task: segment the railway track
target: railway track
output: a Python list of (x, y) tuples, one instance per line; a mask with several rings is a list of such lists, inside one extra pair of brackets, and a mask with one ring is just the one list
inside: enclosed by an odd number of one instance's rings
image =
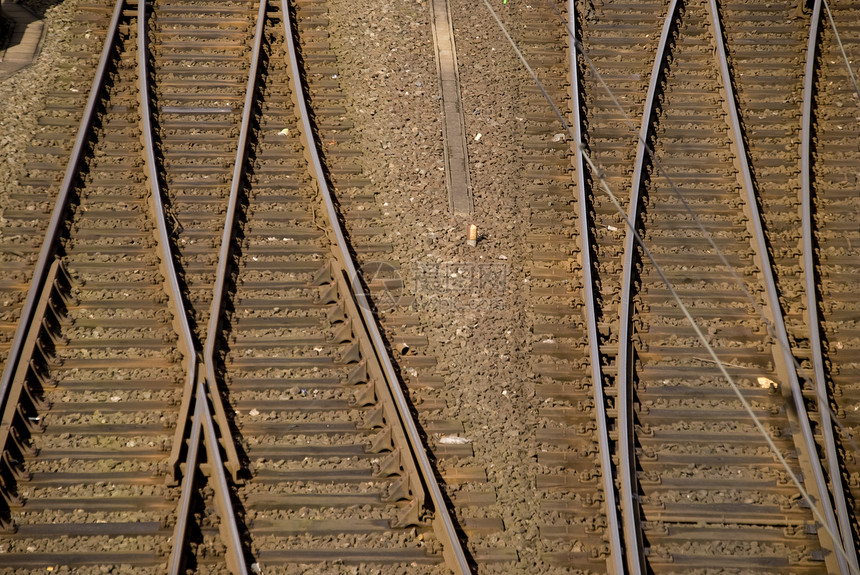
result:
[[(828, 305), (816, 300), (801, 301), (815, 278), (803, 287), (801, 263), (822, 250), (802, 252), (801, 221), (810, 208), (801, 209), (801, 164), (799, 155), (786, 154), (800, 138), (803, 74), (810, 15), (783, 5), (789, 18), (775, 22), (756, 5), (672, 2), (649, 7), (595, 3), (580, 7), (570, 32), (582, 41), (581, 75), (570, 77), (576, 110), (572, 129), (559, 135), (574, 139), (572, 182), (584, 169), (578, 150), (582, 141), (591, 161), (590, 181), (580, 176), (580, 269), (599, 281), (600, 293), (585, 296), (583, 312), (573, 331), (554, 326), (534, 349), (545, 357), (565, 358), (573, 367), (562, 371), (540, 364), (543, 375), (562, 381), (592, 369), (592, 380), (572, 394), (557, 382), (543, 388), (596, 414), (604, 391), (613, 449), (614, 485), (603, 484), (608, 518), (617, 511), (622, 539), (611, 529), (582, 534), (571, 519), (544, 531), (605, 558), (609, 572), (683, 572), (714, 567), (770, 572), (849, 572), (856, 568), (855, 525), (850, 479), (834, 436), (841, 437), (815, 395), (834, 403), (842, 393), (824, 371), (825, 361), (817, 352), (804, 311)], [(573, 211), (576, 194), (563, 186), (553, 189), (537, 179), (540, 203), (533, 203), (533, 229), (565, 226), (564, 210)], [(656, 272), (629, 232), (623, 251), (621, 209), (626, 209), (645, 245), (664, 270)], [(700, 324), (717, 355), (710, 357), (674, 300), (675, 290)], [(572, 476), (584, 466), (598, 464), (580, 454), (563, 461), (563, 475)], [(601, 416), (593, 419), (594, 436), (578, 434), (598, 455)], [(554, 288), (532, 287), (532, 295), (565, 297), (562, 281)], [(552, 172), (552, 144), (544, 142), (541, 175)], [(561, 128), (544, 106), (543, 137)], [(544, 89), (560, 108), (563, 101), (550, 79)], [(535, 311), (564, 314), (563, 306), (539, 304)], [(545, 259), (549, 249), (534, 239), (536, 260)], [(592, 352), (563, 338), (582, 339), (586, 331)], [(556, 564), (571, 565), (570, 556), (550, 553)], [(722, 375), (730, 376), (740, 387), (741, 401)], [(764, 57), (757, 50), (763, 41), (775, 47)], [(753, 411), (767, 429), (756, 429), (749, 412)], [(791, 456), (788, 464), (775, 456), (772, 447)], [(598, 189), (604, 186), (617, 193), (613, 202)], [(643, 59), (654, 63), (650, 76), (643, 73)], [(589, 299), (596, 298), (601, 311), (588, 311)], [(644, 141), (638, 142), (633, 127), (640, 123)], [(807, 74), (817, 75), (814, 54)], [(810, 496), (801, 496), (799, 477)], [(538, 321), (536, 336), (548, 326)]]
[[(673, 572), (714, 566), (767, 571), (848, 572), (857, 562), (840, 475), (823, 467), (818, 453), (836, 455), (832, 442), (814, 436), (817, 418), (811, 397), (804, 396), (800, 376), (808, 330), (789, 295), (801, 291), (795, 278), (799, 249), (797, 202), (785, 198), (784, 187), (800, 174), (786, 167), (784, 151), (799, 128), (782, 128), (797, 111), (790, 89), (801, 90), (797, 70), (806, 44), (792, 40), (804, 29), (798, 18), (763, 28), (755, 5), (718, 6), (714, 3), (669, 3), (641, 118), (641, 140), (634, 165), (628, 216), (649, 252), (646, 256), (628, 230), (624, 253), (615, 388), (617, 399), (619, 500), (629, 571)], [(744, 51), (752, 34), (776, 47), (765, 59)], [(674, 299), (683, 299), (704, 333), (694, 333)], [(708, 339), (712, 352), (698, 345), (700, 336)], [(713, 366), (735, 381), (729, 387)], [(659, 273), (650, 264), (651, 256), (662, 266)], [(801, 497), (799, 478), (810, 495)]]
[[(857, 50), (856, 42), (841, 39), (834, 24), (850, 22), (857, 9), (852, 7), (840, 11), (816, 2), (811, 8), (808, 46), (805, 59), (801, 137), (800, 198), (803, 255), (802, 259), (805, 299), (798, 307), (805, 308), (809, 354), (802, 355), (808, 386), (816, 394), (822, 435), (834, 445), (827, 447), (826, 459), (830, 476), (840, 478), (843, 489), (841, 497), (845, 510), (837, 513), (841, 536), (847, 549), (856, 548), (858, 530), (855, 512), (858, 493), (856, 462), (856, 442), (847, 431), (855, 425), (852, 416), (858, 410), (850, 376), (856, 369), (856, 347), (847, 344), (856, 325), (857, 301), (847, 282), (855, 275), (850, 254), (856, 251), (851, 239), (860, 229), (851, 223), (849, 214), (856, 213), (856, 194), (845, 194), (838, 180), (846, 181), (845, 162), (849, 160), (842, 134), (845, 130), (843, 109), (846, 96), (858, 98), (856, 81), (850, 68), (833, 64), (846, 64)], [(823, 87), (829, 74), (833, 75), (816, 99), (813, 86), (817, 80)], [(817, 142), (811, 135), (814, 125), (819, 134)], [(846, 93), (844, 86), (853, 85), (855, 91)], [(846, 542), (852, 537), (855, 543), (853, 547)]]
[(4, 376), (3, 567), (19, 568), (125, 566), (142, 571), (180, 573), (184, 568), (242, 573), (264, 569), (303, 570), (316, 563), (325, 569), (409, 565), (421, 572), (471, 571), (385, 347), (341, 228), (307, 107), (289, 5), (163, 2), (131, 8), (118, 2), (103, 61), (39, 262)]
[[(159, 261), (150, 229), (155, 224), (147, 208), (140, 158), (135, 58), (137, 38), (121, 3), (116, 8), (84, 126), (69, 165), (24, 311), (3, 378), (4, 524), (5, 566), (16, 568), (78, 563), (82, 557), (100, 555), (106, 564), (133, 563), (151, 569), (158, 553), (167, 552), (170, 532), (162, 527), (168, 522), (175, 490), (164, 482), (163, 449), (177, 420), (175, 379), (181, 375), (170, 310), (159, 284)], [(110, 105), (98, 107), (98, 96), (109, 93)], [(76, 176), (85, 161), (89, 168), (85, 177)], [(120, 49), (132, 57), (123, 61), (115, 57)], [(89, 158), (82, 147), (94, 141)], [(73, 546), (65, 543), (67, 537), (75, 537)], [(126, 542), (114, 546), (117, 536)]]
[[(141, 572), (469, 572), (477, 563), (517, 561), (509, 550), (493, 549), (501, 522), (479, 507), (495, 500), (486, 472), (470, 468), (471, 446), (441, 446), (439, 429), (463, 429), (459, 421), (435, 428), (432, 414), (445, 413), (445, 391), (415, 392), (428, 380), (400, 382), (398, 369), (432, 368), (433, 357), (413, 354), (427, 339), (409, 334), (397, 267), (371, 262), (392, 252), (355, 151), (346, 144), (352, 127), (328, 43), (326, 5), (308, 0), (294, 4), (157, 0), (147, 5), (117, 3), (103, 61), (40, 253), (30, 239), (46, 227), (37, 212), (48, 212), (78, 104), (67, 102), (50, 111), (22, 193), (9, 215), (20, 238), (3, 240), (3, 261), (36, 262), (32, 286), (26, 272), (3, 274), (4, 298), (23, 305), (20, 324), (4, 323), (1, 344), (11, 350), (0, 387), (2, 572), (113, 567)], [(503, 16), (543, 86), (525, 89), (531, 107), (521, 111), (528, 197), (528, 295), (537, 427), (533, 484), (541, 504), (528, 520), (538, 559), (551, 572), (663, 573), (720, 572), (850, 573), (857, 571), (857, 320), (856, 88), (845, 68), (860, 48), (850, 33), (856, 6), (671, 1), (645, 3), (573, 2), (518, 6)], [(395, 366), (380, 335), (374, 308), (406, 353)], [(401, 300), (382, 311), (365, 289)], [(584, 56), (561, 52), (573, 36), (581, 42)], [(92, 23), (108, 19), (103, 7), (91, 6)], [(702, 333), (692, 327), (675, 296), (686, 304)], [(427, 396), (416, 426), (412, 401)], [(543, 96), (571, 115), (561, 122)], [(625, 225), (632, 220), (647, 252)]]

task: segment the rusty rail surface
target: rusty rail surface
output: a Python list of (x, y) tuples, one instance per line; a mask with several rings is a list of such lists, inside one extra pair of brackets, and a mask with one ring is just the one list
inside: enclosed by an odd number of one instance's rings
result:
[[(593, 237), (589, 214), (590, 208), (590, 190), (586, 180), (586, 168), (583, 156), (583, 124), (582, 114), (583, 102), (580, 87), (580, 77), (577, 53), (578, 31), (576, 5), (575, 0), (568, 0), (568, 29), (571, 84), (571, 97), (572, 119), (570, 126), (573, 133), (574, 165), (577, 176), (576, 184), (580, 233), (580, 252), (583, 274), (584, 298), (592, 383), (595, 405), (598, 442), (605, 512), (609, 525), (607, 534), (610, 541), (610, 558), (606, 561), (611, 573), (618, 575), (625, 573), (624, 560), (625, 553), (618, 515), (618, 499), (616, 495), (614, 467), (610, 445), (606, 397), (604, 391), (605, 378), (603, 373), (597, 317), (599, 305), (595, 291), (594, 262), (592, 258)], [(619, 433), (618, 444), (623, 444), (628, 437)], [(621, 506), (623, 512), (626, 508), (622, 501)], [(627, 461), (622, 458), (622, 466)]]

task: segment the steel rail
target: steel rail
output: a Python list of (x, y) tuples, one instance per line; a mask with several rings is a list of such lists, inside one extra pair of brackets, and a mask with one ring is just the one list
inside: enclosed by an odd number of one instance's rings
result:
[(812, 352), (814, 384), (816, 393), (832, 493), (839, 523), (841, 541), (851, 567), (855, 573), (860, 571), (848, 507), (846, 500), (835, 439), (825, 373), (823, 344), (820, 331), (819, 305), (815, 271), (815, 243), (813, 219), (812, 172), (812, 141), (813, 101), (815, 93), (816, 65), (822, 18), (822, 0), (815, 0), (810, 26), (804, 77), (804, 91), (801, 124), (801, 170), (803, 270), (805, 282), (807, 315), (810, 332), (810, 345)]
[(23, 347), (50, 269), (58, 250), (57, 242), (68, 217), (69, 206), (74, 188), (77, 184), (81, 167), (85, 159), (87, 148), (92, 136), (96, 114), (103, 98), (113, 51), (116, 47), (119, 36), (119, 24), (127, 0), (117, 0), (114, 9), (97, 69), (63, 180), (60, 187), (50, 221), (34, 271), (27, 297), (12, 342), (0, 383), (0, 414), (8, 397), (12, 380), (21, 357)]
[(180, 575), (184, 573), (185, 561), (186, 539), (191, 520), (191, 505), (193, 498), (193, 492), (196, 475), (193, 471), (197, 466), (198, 462), (202, 422), (201, 423), (203, 401), (196, 403), (188, 446), (186, 464), (186, 472), (183, 477), (180, 488), (180, 500), (177, 510), (177, 518), (172, 538), (173, 544), (168, 565), (168, 575)]
[(306, 149), (318, 187), (326, 206), (327, 215), (344, 270), (348, 277), (351, 288), (361, 313), (363, 321), (376, 350), (377, 357), (384, 367), (387, 383), (397, 408), (398, 415), (408, 438), (412, 456), (420, 469), (435, 511), (434, 532), (441, 521), (439, 536), (443, 546), (443, 553), (455, 573), (466, 575), (472, 573), (467, 556), (461, 544), (431, 464), (424, 447), (417, 427), (413, 419), (396, 371), (387, 352), (373, 313), (370, 299), (363, 288), (359, 274), (348, 250), (348, 246), (328, 184), (319, 154), (319, 147), (309, 116), (307, 104), (307, 91), (301, 76), (293, 34), (293, 26), (289, 0), (281, 0), (290, 71), (296, 100), (300, 115), (302, 136), (307, 142)]
[[(268, 5), (267, 0), (260, 0), (259, 6), (249, 75), (243, 107), (243, 112), (229, 197), (218, 260), (214, 290), (203, 353), (207, 386), (210, 396), (218, 395), (218, 383), (215, 366), (216, 349), (222, 324), (227, 292), (226, 284), (232, 258), (240, 193), (247, 167), (248, 144), (250, 139), (264, 32)], [(237, 481), (240, 468), (236, 446), (232, 439), (225, 438), (225, 449), (228, 454), (228, 467)], [(214, 408), (225, 433), (228, 429), (223, 404), (219, 401), (214, 403)]]
[(783, 314), (776, 287), (776, 281), (758, 204), (757, 191), (754, 185), (738, 109), (725, 45), (717, 0), (708, 0), (720, 69), (728, 112), (731, 132), (742, 179), (747, 207), (761, 273), (763, 277), (767, 304), (770, 309), (772, 334), (777, 341), (773, 353), (777, 368), (788, 380), (788, 389), (780, 386), (787, 401), (792, 400), (797, 421), (802, 437), (802, 445), (798, 443), (794, 433), (795, 444), (798, 448), (800, 462), (806, 456), (813, 479), (804, 474), (804, 481), (826, 524), (826, 529), (818, 528), (818, 536), (823, 548), (831, 552), (827, 557), (828, 569), (832, 570), (838, 565), (839, 573), (849, 573), (845, 554), (836, 548), (837, 542), (833, 538), (839, 532), (811, 426), (788, 337)]
[(147, 184), (150, 188), (151, 211), (156, 221), (155, 237), (160, 255), (160, 268), (169, 285), (168, 296), (175, 311), (173, 319), (174, 327), (180, 337), (180, 346), (185, 366), (186, 376), (178, 421), (169, 462), (174, 478), (178, 478), (181, 474), (179, 460), (182, 449), (197, 380), (198, 362), (196, 346), (185, 309), (184, 299), (175, 266), (162, 195), (158, 161), (155, 154), (154, 129), (152, 125), (151, 92), (148, 47), (148, 31), (146, 11), (147, 1), (140, 1), (138, 5), (138, 72), (140, 85), (139, 94), (141, 109), (141, 129), (145, 152), (145, 163), (147, 171)]
[[(199, 409), (200, 417), (192, 419), (191, 425), (203, 426), (208, 461), (215, 494), (215, 499), (221, 519), (222, 538), (226, 548), (228, 566), (234, 574), (247, 574), (247, 569), (235, 514), (227, 485), (225, 468), (221, 460), (218, 437), (212, 422), (204, 386), (198, 385), (199, 359), (175, 265), (176, 255), (172, 252), (162, 196), (154, 140), (153, 113), (150, 105), (151, 93), (148, 46), (147, 2), (142, 0), (138, 3), (138, 65), (142, 126), (147, 172), (154, 217), (157, 223), (156, 237), (161, 255), (161, 266), (171, 289), (168, 294), (176, 311), (174, 319), (178, 326), (187, 376), (180, 413), (187, 417), (191, 401), (195, 401), (195, 414)], [(195, 483), (187, 477), (197, 472), (198, 464), (189, 456), (199, 454), (199, 433), (192, 429), (191, 438), (197, 437), (197, 444), (190, 446), (188, 462), (182, 487), (191, 488)], [(190, 508), (189, 499), (181, 495), (176, 529), (186, 530)], [(180, 416), (174, 442), (172, 460), (185, 440), (186, 421)], [(174, 549), (171, 553), (171, 566), (182, 564), (182, 550), (176, 551), (175, 546), (184, 546), (184, 532), (182, 537), (174, 541)], [(229, 439), (229, 429), (222, 429), (225, 449), (229, 446), (235, 447)], [(216, 389), (211, 398), (214, 405), (221, 401)], [(174, 473), (179, 464), (175, 462)]]
[(633, 285), (636, 249), (637, 245), (635, 227), (640, 218), (643, 206), (642, 183), (646, 161), (650, 156), (647, 146), (648, 137), (656, 121), (656, 102), (667, 64), (669, 40), (681, 3), (677, 0), (672, 0), (666, 15), (649, 82), (639, 134), (628, 212), (628, 220), (633, 225), (627, 227), (622, 268), (619, 345), (617, 361), (618, 373), (616, 382), (619, 435), (618, 445), (621, 468), (621, 500), (628, 572), (637, 575), (647, 571), (636, 484), (635, 433), (632, 390), (633, 384)]
[(226, 548), (226, 561), (228, 569), (235, 575), (245, 575), (249, 573), (235, 511), (233, 507), (229, 486), (219, 447), (223, 442), (219, 440), (218, 435), (210, 408), (203, 382), (198, 382), (196, 407), (201, 406), (201, 419), (204, 435), (204, 443), (207, 455), (207, 461), (211, 470), (211, 482), (214, 493), (216, 507), (220, 508), (220, 520), (219, 529), (222, 540)]
[(578, 207), (580, 231), (580, 253), (585, 294), (585, 316), (588, 336), (592, 383), (595, 404), (597, 431), (605, 511), (608, 522), (608, 533), (611, 555), (606, 564), (611, 575), (621, 575), (625, 574), (624, 561), (625, 553), (619, 526), (618, 509), (606, 409), (606, 401), (600, 351), (600, 336), (597, 324), (597, 312), (599, 308), (594, 291), (593, 264), (590, 247), (594, 244), (589, 217), (589, 188), (586, 182), (586, 169), (582, 151), (583, 145), (582, 112), (583, 102), (580, 86), (580, 79), (576, 43), (578, 29), (575, 0), (568, 0), (568, 29), (570, 41), (569, 57), (570, 61), (572, 122), (574, 153), (574, 166), (577, 176)]
[[(216, 345), (222, 324), (226, 293), (226, 279), (230, 268), (240, 190), (245, 173), (256, 89), (259, 77), (259, 66), (268, 0), (261, 0), (257, 16), (253, 49), (235, 161), (216, 274), (213, 299), (211, 305), (206, 341), (204, 345), (205, 385), (198, 383), (194, 413), (186, 461), (186, 472), (182, 482), (178, 518), (174, 533), (169, 575), (180, 575), (184, 566), (184, 552), (194, 479), (199, 459), (201, 432), (205, 420), (211, 417), (206, 395), (218, 394), (215, 366)], [(233, 551), (227, 562), (234, 573), (247, 573), (235, 514), (225, 519), (232, 524), (225, 535)], [(229, 487), (220, 476), (214, 488), (219, 491), (219, 497), (226, 501), (230, 499)], [(235, 465), (232, 470), (228, 461), (227, 467), (236, 481), (240, 469), (237, 456)], [(209, 444), (217, 439), (208, 421), (206, 439)], [(232, 452), (237, 453), (231, 436), (222, 434), (223, 441), (232, 447)], [(212, 458), (221, 458), (216, 449), (214, 453), (208, 453), (211, 466), (220, 465), (220, 461), (215, 463)], [(216, 407), (224, 405), (218, 402)]]

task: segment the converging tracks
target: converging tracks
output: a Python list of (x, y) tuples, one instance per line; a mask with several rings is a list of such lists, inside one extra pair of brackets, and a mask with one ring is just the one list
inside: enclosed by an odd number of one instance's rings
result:
[[(622, 176), (592, 172), (595, 203), (611, 207), (596, 188), (609, 188), (621, 201), (647, 252), (628, 228), (622, 258), (617, 357), (607, 362), (617, 374), (610, 394), (617, 397), (616, 491), (624, 541), (612, 554), (624, 554), (626, 571), (667, 573), (712, 568), (768, 572), (856, 572), (854, 527), (832, 429), (824, 430), (816, 393), (827, 403), (827, 385), (813, 386), (809, 323), (804, 315), (798, 261), (812, 261), (812, 250), (803, 253), (799, 195), (786, 195), (786, 189), (800, 189), (799, 139), (803, 81), (802, 71), (809, 31), (808, 19), (786, 2), (784, 21), (761, 17), (757, 3), (672, 2), (662, 8), (665, 18), (661, 35), (631, 22), (613, 45), (634, 42), (653, 47), (653, 69), (642, 112), (619, 117), (617, 103), (602, 93), (595, 106), (584, 105), (589, 123), (582, 140), (599, 151), (608, 145), (603, 127), (641, 127), (627, 197)], [(600, 71), (603, 36), (591, 37), (586, 19), (582, 35), (585, 52)], [(614, 11), (623, 16), (629, 7), (602, 5), (609, 15), (588, 13), (588, 18), (607, 23)], [(604, 291), (614, 275), (602, 274), (598, 268)], [(613, 76), (626, 67), (614, 58)], [(631, 67), (624, 79), (637, 78), (639, 70)], [(772, 47), (765, 55), (754, 51), (763, 44)], [(691, 317), (678, 306), (683, 301)]]
[(471, 571), (382, 340), (338, 220), (306, 106), (289, 5), (160, 1), (133, 9), (119, 2), (90, 100), (3, 378), (3, 566), (14, 570), (64, 566), (87, 572), (96, 566), (125, 566), (137, 572), (179, 573), (188, 568), (245, 573), (268, 568), (303, 570), (309, 565), (402, 566), (421, 572)]

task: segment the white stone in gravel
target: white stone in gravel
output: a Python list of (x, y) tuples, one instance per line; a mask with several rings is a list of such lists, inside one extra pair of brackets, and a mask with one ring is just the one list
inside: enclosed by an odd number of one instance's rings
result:
[(766, 377), (758, 377), (757, 380), (760, 386), (765, 389), (772, 388), (776, 389), (778, 387), (778, 383)]
[(446, 444), (461, 445), (466, 444), (471, 442), (471, 440), (467, 438), (456, 436), (451, 435), (448, 435), (440, 437), (439, 442), (441, 444)]

